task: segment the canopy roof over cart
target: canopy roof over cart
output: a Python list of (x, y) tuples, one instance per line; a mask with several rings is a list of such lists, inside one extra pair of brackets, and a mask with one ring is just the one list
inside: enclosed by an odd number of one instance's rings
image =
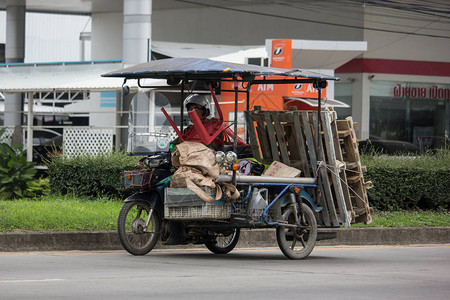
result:
[(240, 78), (244, 81), (251, 81), (256, 76), (271, 76), (276, 75), (280, 76), (306, 79), (309, 82), (329, 80), (339, 80), (339, 78), (324, 75), (316, 73), (303, 71), (299, 69), (290, 69), (292, 70), (265, 67), (256, 65), (242, 64), (223, 62), (200, 58), (171, 58), (144, 63), (127, 68), (101, 75), (104, 77), (124, 77), (128, 79), (158, 78), (160, 79), (183, 80), (187, 79), (194, 80), (216, 80), (226, 78)]
[[(247, 87), (253, 84), (278, 84), (301, 83), (312, 83), (314, 87), (318, 89), (318, 100), (321, 100), (321, 89), (327, 87), (327, 80), (339, 80), (339, 78), (312, 72), (304, 71), (297, 69), (286, 69), (272, 68), (254, 65), (224, 62), (201, 58), (169, 58), (140, 64), (123, 69), (107, 73), (102, 75), (104, 77), (121, 77), (127, 79), (137, 79), (139, 87), (145, 87), (140, 84), (140, 80), (145, 78), (166, 79), (169, 85), (178, 85), (181, 81), (181, 101), (184, 101), (184, 83), (188, 80), (203, 80), (207, 81), (230, 80), (244, 82), (248, 83)], [(237, 114), (239, 88), (235, 85), (235, 96), (234, 145), (235, 151), (237, 144), (237, 122), (236, 118)], [(176, 125), (171, 123), (179, 135), (184, 130), (181, 124), (181, 131), (177, 131)], [(210, 90), (216, 102), (212, 86), (210, 83)], [(321, 111), (321, 101), (318, 101), (318, 111)], [(180, 114), (182, 119), (183, 113), (183, 107), (182, 105)], [(220, 119), (222, 120), (222, 113), (220, 112)], [(249, 101), (248, 92), (247, 94), (247, 102)], [(200, 123), (198, 127), (202, 127)]]

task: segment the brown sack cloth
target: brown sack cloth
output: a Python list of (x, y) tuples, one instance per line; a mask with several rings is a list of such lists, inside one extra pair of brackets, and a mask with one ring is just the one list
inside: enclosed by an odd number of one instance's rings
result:
[[(216, 162), (214, 152), (203, 144), (192, 142), (184, 142), (175, 146), (176, 148), (172, 155), (172, 162), (174, 167), (178, 168), (176, 172), (173, 174), (170, 186), (173, 187), (186, 187), (193, 191), (198, 196), (205, 201), (211, 203), (221, 198), (222, 194), (222, 190), (220, 186), (216, 185), (215, 181), (220, 173), (220, 166)], [(239, 193), (234, 186), (230, 187), (228, 184), (225, 191), (228, 196), (233, 199), (239, 197)], [(216, 195), (215, 199), (200, 188), (203, 186), (209, 187), (216, 190)]]

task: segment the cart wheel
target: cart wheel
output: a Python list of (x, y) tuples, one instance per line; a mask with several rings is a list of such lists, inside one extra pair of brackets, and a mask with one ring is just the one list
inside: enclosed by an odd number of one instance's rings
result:
[(236, 228), (226, 233), (217, 233), (213, 235), (213, 239), (209, 240), (210, 241), (205, 242), (205, 246), (212, 252), (216, 254), (226, 254), (234, 249), (239, 240), (240, 234), (240, 228)]
[[(298, 219), (301, 226), (297, 228), (282, 226), (277, 227), (276, 234), (278, 245), (285, 256), (291, 259), (304, 259), (311, 253), (315, 245), (317, 237), (317, 223), (314, 214), (308, 205), (302, 203), (303, 219), (298, 211)], [(294, 213), (294, 206), (288, 206), (283, 213), (283, 217), (290, 225), (296, 225), (296, 219)], [(297, 212), (299, 207), (297, 202)]]
[[(151, 210), (148, 204), (143, 202), (129, 202), (124, 204), (120, 212), (118, 220), (118, 230), (119, 238), (125, 250), (134, 255), (144, 255), (151, 251), (156, 244), (160, 234), (160, 219), (157, 212), (155, 210)], [(145, 227), (150, 211), (152, 211), (148, 228)]]

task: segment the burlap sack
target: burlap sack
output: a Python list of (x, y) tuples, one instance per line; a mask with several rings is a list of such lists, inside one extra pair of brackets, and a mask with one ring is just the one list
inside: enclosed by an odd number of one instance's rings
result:
[[(224, 192), (229, 199), (235, 199), (239, 197), (239, 192), (234, 185), (226, 183), (220, 184), (222, 186), (216, 185), (215, 181), (221, 172), (220, 166), (216, 163), (214, 152), (203, 144), (191, 142), (184, 142), (177, 145), (175, 150), (172, 155), (172, 165), (179, 169), (173, 174), (170, 187), (181, 187), (188, 188), (203, 200), (210, 203), (220, 200)], [(216, 194), (215, 199), (200, 188), (206, 186), (216, 190)]]
[[(176, 167), (178, 167), (177, 171), (173, 174), (170, 187), (186, 187), (193, 191), (198, 196), (205, 201), (211, 203), (221, 198), (222, 194), (220, 187), (216, 187), (215, 180), (218, 176), (220, 172), (220, 166), (215, 161), (215, 156), (213, 151), (202, 144), (191, 142), (184, 142), (177, 145), (175, 150), (172, 155), (172, 164)], [(216, 188), (216, 195), (215, 199), (201, 189), (204, 186), (212, 188)]]
[(184, 142), (176, 146), (178, 152), (178, 158), (179, 165), (187, 166), (195, 168), (201, 171), (203, 175), (212, 177), (214, 179), (218, 178), (220, 171), (220, 166), (216, 163), (215, 159), (215, 155), (213, 151), (204, 145), (200, 143), (190, 142)]

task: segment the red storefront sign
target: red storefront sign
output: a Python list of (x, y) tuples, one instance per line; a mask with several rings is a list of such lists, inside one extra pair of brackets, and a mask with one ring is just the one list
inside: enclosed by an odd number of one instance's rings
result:
[(415, 98), (438, 99), (443, 99), (450, 100), (450, 88), (442, 88), (435, 85), (430, 87), (410, 86), (403, 85), (398, 83), (393, 89), (393, 96), (396, 98)]

